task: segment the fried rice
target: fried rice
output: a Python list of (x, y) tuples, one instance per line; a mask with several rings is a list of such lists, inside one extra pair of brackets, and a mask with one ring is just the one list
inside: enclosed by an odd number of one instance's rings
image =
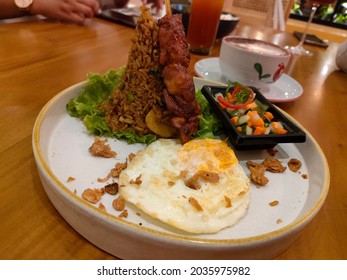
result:
[(162, 95), (164, 85), (161, 76), (161, 71), (159, 61), (159, 46), (158, 37), (159, 27), (147, 7), (141, 7), (141, 14), (138, 20), (132, 40), (132, 46), (128, 57), (128, 61), (124, 72), (117, 87), (114, 92), (101, 106), (101, 110), (104, 112), (106, 121), (112, 131), (133, 131), (139, 135), (144, 135), (152, 133), (146, 124), (145, 118), (149, 111), (153, 109), (165, 118), (165, 107)]

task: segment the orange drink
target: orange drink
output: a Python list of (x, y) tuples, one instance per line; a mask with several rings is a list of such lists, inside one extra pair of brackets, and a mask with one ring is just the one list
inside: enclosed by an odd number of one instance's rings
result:
[(224, 0), (192, 0), (191, 12), (187, 36), (190, 51), (193, 53), (208, 55), (211, 50), (215, 40), (224, 3)]

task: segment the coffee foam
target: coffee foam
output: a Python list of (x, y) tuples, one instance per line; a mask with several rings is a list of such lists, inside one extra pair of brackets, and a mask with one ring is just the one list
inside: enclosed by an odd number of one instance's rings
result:
[(226, 43), (233, 46), (252, 52), (257, 53), (274, 56), (287, 56), (288, 54), (285, 50), (277, 46), (263, 41), (251, 39), (239, 38), (226, 38)]

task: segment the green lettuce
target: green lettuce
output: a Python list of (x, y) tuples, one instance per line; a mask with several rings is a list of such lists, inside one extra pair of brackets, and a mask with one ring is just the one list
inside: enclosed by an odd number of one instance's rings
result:
[(138, 143), (146, 143), (148, 144), (156, 140), (156, 136), (152, 134), (141, 136), (137, 135), (135, 132), (129, 131), (118, 131), (114, 132), (109, 128), (102, 112), (98, 109), (98, 105), (111, 95), (114, 91), (119, 82), (120, 78), (124, 71), (124, 67), (117, 71), (112, 69), (108, 71), (103, 75), (95, 73), (89, 73), (87, 77), (87, 84), (76, 97), (71, 99), (66, 106), (68, 114), (73, 117), (80, 118), (83, 122), (88, 132), (89, 133), (98, 136), (103, 136), (121, 138), (126, 140), (129, 144)]
[[(130, 144), (137, 143), (144, 143), (149, 144), (157, 139), (156, 135), (152, 134), (141, 136), (131, 131), (118, 131), (114, 132), (109, 128), (102, 112), (98, 109), (98, 105), (111, 95), (114, 91), (119, 82), (120, 78), (124, 71), (124, 68), (117, 71), (112, 69), (108, 71), (103, 75), (95, 73), (89, 73), (87, 77), (87, 82), (85, 86), (78, 95), (70, 100), (66, 106), (68, 114), (73, 117), (80, 118), (83, 122), (88, 132), (93, 135), (100, 136), (114, 137), (124, 139)], [(213, 112), (210, 111), (210, 107), (208, 102), (200, 91), (198, 91), (196, 96), (198, 102), (202, 109), (203, 115), (199, 116), (199, 129), (193, 138), (215, 138), (221, 126), (220, 122)]]
[(124, 71), (124, 68), (121, 68), (118, 72), (112, 69), (108, 71), (103, 75), (95, 73), (89, 73), (87, 77), (87, 83), (80, 93), (67, 104), (67, 111), (71, 116), (76, 117), (83, 119), (87, 116), (101, 115), (100, 111), (97, 107), (97, 105), (103, 102), (114, 90), (118, 83), (121, 76)]
[(196, 99), (200, 106), (202, 111), (202, 115), (199, 116), (199, 128), (197, 132), (194, 136), (194, 138), (217, 138), (220, 133), (220, 131), (222, 127), (222, 125), (220, 121), (213, 111), (211, 111), (209, 103), (202, 93), (200, 89), (199, 91), (196, 92)]

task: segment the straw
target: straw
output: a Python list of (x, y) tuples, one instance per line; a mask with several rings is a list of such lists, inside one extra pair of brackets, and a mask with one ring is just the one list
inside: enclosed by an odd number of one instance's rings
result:
[(278, 2), (279, 1), (275, 0), (274, 4), (273, 17), (273, 28), (276, 29), (278, 28)]
[(273, 24), (273, 28), (275, 29), (279, 29), (280, 31), (284, 31), (285, 29), (285, 22), (284, 18), (283, 5), (282, 0), (275, 0), (274, 5)]
[(278, 0), (278, 9), (279, 25), (279, 29), (280, 31), (284, 31), (285, 29), (285, 23), (283, 9), (283, 5), (282, 0)]

